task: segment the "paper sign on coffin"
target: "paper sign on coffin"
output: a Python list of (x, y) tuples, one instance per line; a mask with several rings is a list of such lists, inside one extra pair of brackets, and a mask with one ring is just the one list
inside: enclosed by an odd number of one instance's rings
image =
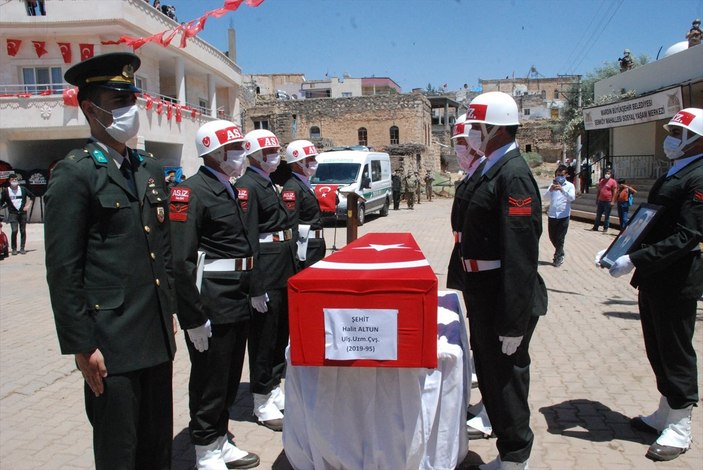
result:
[(323, 366), (437, 368), (437, 279), (411, 233), (371, 233), (362, 237), (289, 279), (290, 352), (292, 365)]

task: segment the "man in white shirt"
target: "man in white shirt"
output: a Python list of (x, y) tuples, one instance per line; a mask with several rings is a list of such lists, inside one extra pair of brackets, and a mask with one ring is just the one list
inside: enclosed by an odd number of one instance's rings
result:
[(571, 208), (571, 204), (575, 199), (575, 188), (573, 184), (566, 179), (568, 169), (566, 165), (559, 165), (555, 172), (555, 177), (546, 194), (550, 202), (548, 212), (548, 232), (550, 240), (555, 248), (553, 260), (553, 264), (556, 268), (563, 264), (564, 260), (564, 243), (569, 223)]

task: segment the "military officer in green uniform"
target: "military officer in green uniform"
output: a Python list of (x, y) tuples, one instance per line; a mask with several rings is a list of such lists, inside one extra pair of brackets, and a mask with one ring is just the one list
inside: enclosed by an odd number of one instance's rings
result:
[(408, 209), (414, 210), (415, 195), (417, 191), (420, 186), (419, 178), (417, 176), (417, 172), (410, 171), (405, 177), (404, 181), (404, 185), (407, 207), (408, 205)]
[(151, 156), (128, 147), (126, 143), (138, 134), (139, 125), (134, 76), (141, 60), (131, 53), (114, 53), (94, 57), (71, 67), (65, 74), (65, 81), (79, 87), (78, 103), (90, 126), (91, 137), (84, 147), (70, 152), (53, 170), (46, 194), (45, 237), (47, 278), (61, 352), (72, 355), (85, 380), (85, 403), (87, 416), (93, 427), (96, 469), (169, 469), (171, 464), (172, 422), (172, 363), (175, 351), (174, 326), (175, 300), (166, 191), (162, 165)]
[(172, 189), (170, 195), (170, 211), (179, 322), (188, 335), (186, 341), (191, 363), (189, 386), (190, 436), (195, 448), (197, 470), (224, 470), (228, 468), (251, 468), (258, 465), (260, 457), (240, 449), (228, 439), (229, 408), (234, 404), (241, 377), (251, 316), (249, 305), (249, 277), (253, 264), (253, 251), (230, 178), (239, 176), (244, 162), (243, 136), (236, 124), (223, 120), (215, 120), (202, 125), (196, 135), (196, 149), (203, 162), (197, 173)]
[(306, 140), (295, 140), (288, 145), (286, 151), (286, 161), (292, 172), (291, 176), (284, 182), (282, 193), (285, 205), (291, 215), (294, 228), (294, 238), (297, 243), (297, 256), (299, 263), (299, 268), (305, 268), (324, 258), (326, 250), (326, 246), (322, 227), (320, 206), (309, 180), (315, 173), (317, 168), (317, 162), (315, 158), (318, 152), (314, 145)]

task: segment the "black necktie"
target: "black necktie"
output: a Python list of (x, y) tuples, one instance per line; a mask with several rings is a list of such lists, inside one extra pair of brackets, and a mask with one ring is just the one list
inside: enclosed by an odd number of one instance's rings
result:
[(133, 194), (137, 195), (136, 187), (129, 157), (126, 157), (123, 162), (120, 168), (122, 174), (127, 182), (128, 186)]

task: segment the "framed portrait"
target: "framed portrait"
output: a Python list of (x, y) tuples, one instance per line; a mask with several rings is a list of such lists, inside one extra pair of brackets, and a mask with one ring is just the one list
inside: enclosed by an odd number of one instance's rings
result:
[(654, 221), (662, 214), (663, 206), (645, 203), (640, 205), (634, 213), (627, 226), (615, 239), (603, 255), (599, 262), (602, 267), (609, 268), (613, 265), (618, 258), (631, 252), (640, 246), (641, 242), (653, 225)]

